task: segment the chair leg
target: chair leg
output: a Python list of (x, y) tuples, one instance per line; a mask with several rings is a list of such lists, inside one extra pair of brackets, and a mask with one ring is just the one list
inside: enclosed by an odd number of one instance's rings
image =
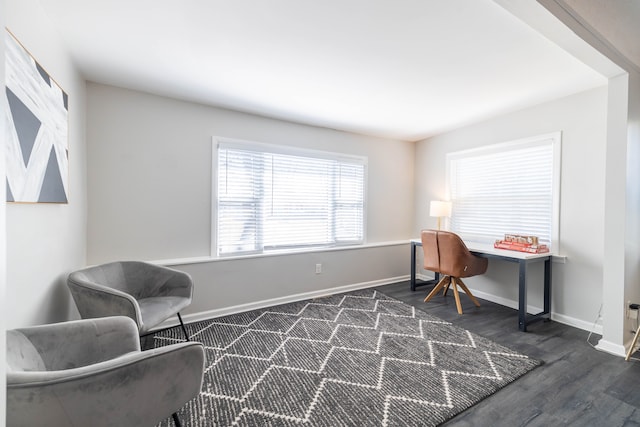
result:
[(632, 343), (628, 350), (625, 359), (627, 362), (633, 353), (634, 347), (635, 347), (637, 342), (640, 335), (640, 326), (635, 333)]
[(473, 302), (477, 307), (481, 307), (479, 302), (464, 283), (462, 280), (458, 278), (457, 281), (458, 285), (463, 289), (466, 294)]
[(179, 418), (177, 414), (178, 413), (173, 413), (172, 416), (174, 423), (175, 426), (177, 427), (181, 427), (181, 423)]
[(450, 286), (451, 281), (450, 283), (450, 281), (444, 286), (443, 293), (443, 297), (446, 297), (447, 294)]
[(457, 280), (456, 278), (452, 278), (453, 290), (456, 304), (457, 308), (458, 314), (463, 314), (460, 298), (457, 284)]
[(179, 312), (177, 314), (180, 324), (186, 339), (186, 341), (190, 341), (190, 339), (185, 326), (183, 322), (182, 318)]
[(449, 284), (451, 279), (449, 275), (443, 277), (433, 289), (427, 296), (424, 300), (424, 302), (427, 302), (443, 288), (444, 286)]

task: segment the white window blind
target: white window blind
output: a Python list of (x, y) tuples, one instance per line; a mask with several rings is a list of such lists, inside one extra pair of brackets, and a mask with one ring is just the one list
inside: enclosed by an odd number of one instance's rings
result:
[(359, 244), (364, 242), (364, 203), (366, 159), (267, 145), (236, 142), (220, 142), (218, 146), (217, 203), (217, 255), (257, 253), (271, 251), (346, 244)]
[(553, 246), (558, 241), (559, 217), (560, 154), (560, 132), (527, 139), (484, 147), (480, 149), (451, 153), (447, 156), (448, 184), (452, 209), (450, 229), (466, 239), (491, 243), (497, 239), (503, 238), (505, 233), (513, 233), (538, 236), (542, 243)]

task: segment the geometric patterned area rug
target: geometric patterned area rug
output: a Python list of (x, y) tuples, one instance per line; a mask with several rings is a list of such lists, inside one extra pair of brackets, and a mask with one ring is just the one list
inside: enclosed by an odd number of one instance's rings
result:
[[(204, 343), (207, 361), (202, 392), (177, 413), (185, 426), (428, 426), (442, 423), (500, 389), (541, 363), (373, 290), (362, 290), (353, 292), (286, 304), (188, 324), (187, 329), (192, 339)], [(156, 347), (184, 340), (180, 327), (157, 332), (153, 339)], [(171, 419), (163, 421), (159, 426), (173, 426)]]

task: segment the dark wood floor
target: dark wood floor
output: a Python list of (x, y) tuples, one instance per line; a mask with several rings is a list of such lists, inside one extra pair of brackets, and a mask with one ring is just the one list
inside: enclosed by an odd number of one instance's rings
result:
[[(640, 361), (631, 361), (596, 350), (587, 343), (588, 332), (555, 322), (533, 323), (525, 334), (518, 330), (517, 311), (491, 302), (480, 300), (481, 307), (476, 308), (465, 295), (461, 295), (464, 313), (458, 316), (452, 294), (444, 298), (440, 294), (427, 303), (422, 302), (431, 287), (423, 286), (412, 292), (407, 281), (375, 288), (387, 295), (396, 298), (477, 334), (544, 362), (541, 366), (449, 421), (445, 426), (607, 426), (640, 426)], [(595, 344), (600, 337), (593, 335), (590, 341)]]

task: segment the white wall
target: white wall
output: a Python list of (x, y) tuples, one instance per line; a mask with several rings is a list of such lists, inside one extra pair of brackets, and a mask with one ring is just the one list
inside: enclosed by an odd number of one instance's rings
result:
[(209, 255), (210, 241), (212, 135), (368, 156), (368, 179), (367, 241), (371, 243), (409, 238), (413, 215), (413, 143), (369, 137), (275, 120), (93, 83), (88, 83), (88, 145), (89, 222), (88, 257), (90, 263), (126, 258), (161, 259)]
[(37, 0), (6, 0), (6, 26), (69, 96), (69, 168), (69, 204), (8, 204), (6, 209), (7, 221), (7, 267), (6, 312), (8, 328), (61, 321), (68, 318), (71, 300), (66, 285), (66, 275), (71, 271), (84, 265), (86, 250), (85, 119), (85, 82), (78, 73), (58, 36)]
[(537, 0), (577, 35), (609, 60), (614, 66), (599, 67), (604, 63), (583, 58), (584, 62), (598, 70), (609, 78), (609, 95), (607, 149), (605, 229), (605, 253), (603, 273), (603, 336), (598, 345), (599, 349), (622, 355), (628, 347), (632, 336), (629, 332), (636, 324), (624, 316), (628, 302), (640, 302), (640, 225), (640, 134), (640, 63), (638, 54), (637, 5), (632, 2), (602, 2), (595, 0)]
[(603, 278), (603, 307), (602, 311), (603, 325), (603, 336), (598, 344), (598, 348), (614, 353), (624, 353), (625, 325), (625, 264), (626, 214), (627, 150), (628, 74), (623, 74), (609, 79), (608, 89), (607, 123), (607, 140), (605, 164), (605, 196)]
[[(629, 69), (628, 84), (629, 89), (628, 95), (627, 149), (626, 201), (625, 258), (625, 287), (623, 305), (630, 301), (640, 303), (640, 71), (633, 69)], [(634, 330), (635, 326), (635, 321), (626, 320), (624, 331)], [(623, 342), (628, 345), (631, 335), (627, 332)]]
[[(197, 298), (186, 313), (193, 313), (345, 285), (374, 283), (409, 275), (409, 244), (397, 245), (398, 240), (408, 241), (412, 232), (414, 183), (413, 166), (414, 143), (370, 137), (265, 118), (89, 82), (87, 87), (88, 195), (88, 262), (92, 264), (121, 259), (160, 260), (209, 256), (211, 240), (212, 135), (368, 156), (367, 241), (375, 247), (344, 251), (325, 251), (302, 254), (225, 261), (215, 260), (201, 264), (183, 264), (176, 266), (195, 274)], [(315, 275), (315, 263), (323, 263), (323, 274)]]
[[(603, 221), (604, 209), (604, 177), (605, 167), (607, 87), (601, 87), (460, 129), (419, 142), (416, 149), (416, 233), (423, 228), (435, 227), (435, 220), (428, 216), (428, 201), (445, 197), (446, 153), (558, 131), (562, 131), (560, 252), (567, 257), (565, 264), (553, 263), (552, 313), (555, 319), (586, 329), (590, 328), (597, 315), (602, 297)], [(479, 296), (515, 306), (517, 299), (517, 264), (492, 261), (486, 275), (468, 279), (468, 284)], [(530, 269), (530, 282), (529, 305), (542, 307), (542, 291), (533, 285), (542, 281), (542, 266)]]
[[(245, 259), (221, 260), (202, 263), (176, 263), (172, 267), (185, 271), (191, 275), (195, 284), (194, 299), (190, 307), (183, 312), (187, 314), (186, 319), (193, 320), (213, 317), (218, 315), (242, 311), (338, 292), (407, 280), (410, 266), (410, 255), (408, 243), (367, 247), (363, 248), (258, 257)], [(322, 264), (322, 274), (314, 274), (316, 263)]]
[[(6, 188), (0, 186), (0, 215), (0, 314), (0, 355), (0, 426), (5, 426), (6, 400), (6, 300), (5, 296), (6, 290)], [(0, 138), (0, 176), (5, 176), (5, 138)], [(5, 115), (6, 101), (3, 100), (0, 104), (0, 135), (5, 135)], [(0, 28), (5, 28), (5, 0), (0, 0)], [(5, 87), (5, 66), (0, 66), (0, 87)], [(5, 48), (4, 40), (0, 45), (0, 56), (4, 62)]]

